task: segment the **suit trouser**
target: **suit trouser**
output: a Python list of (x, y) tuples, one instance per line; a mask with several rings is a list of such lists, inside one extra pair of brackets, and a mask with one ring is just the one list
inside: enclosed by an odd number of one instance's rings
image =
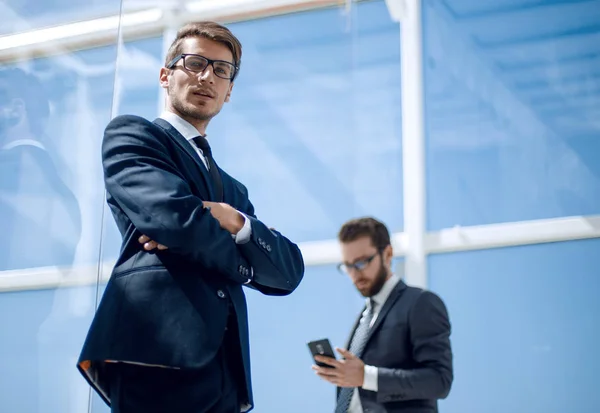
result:
[(111, 413), (240, 413), (240, 383), (245, 383), (239, 350), (239, 341), (237, 333), (237, 324), (234, 329), (230, 321), (224, 342), (216, 356), (208, 365), (201, 369), (191, 370), (160, 368), (123, 363), (109, 363), (107, 367), (110, 379)]

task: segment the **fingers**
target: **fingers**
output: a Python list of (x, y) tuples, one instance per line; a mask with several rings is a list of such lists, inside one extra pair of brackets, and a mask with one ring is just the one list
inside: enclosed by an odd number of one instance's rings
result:
[(314, 365), (313, 364), (312, 368), (315, 372), (318, 375), (323, 378), (329, 379), (333, 379), (338, 377), (339, 373), (336, 369), (331, 368), (321, 367)]
[(150, 241), (145, 243), (144, 244), (144, 249), (148, 251), (150, 251), (156, 248), (157, 248), (158, 244), (154, 241)]
[(337, 379), (336, 378), (323, 375), (318, 372), (315, 372), (318, 377), (323, 380), (333, 384), (336, 384)]
[(344, 375), (340, 370), (332, 368), (324, 368), (313, 365), (312, 368), (317, 376), (323, 380), (340, 387), (348, 387), (347, 380), (344, 379)]
[(212, 208), (219, 207), (223, 209), (234, 209), (232, 206), (224, 202), (203, 201), (202, 201), (203, 207), (206, 208)]
[(321, 355), (317, 355), (314, 357), (315, 361), (322, 363), (334, 368), (338, 368), (339, 367), (341, 363), (337, 360), (335, 358), (322, 356)]
[(147, 236), (143, 235), (138, 238), (139, 243), (144, 245), (143, 246), (146, 251), (150, 251), (155, 249), (164, 250), (168, 249), (168, 247), (164, 245), (158, 243), (152, 240)]
[(344, 358), (348, 360), (357, 358), (355, 355), (348, 351), (344, 349), (340, 348), (336, 348), (336, 351), (344, 357)]

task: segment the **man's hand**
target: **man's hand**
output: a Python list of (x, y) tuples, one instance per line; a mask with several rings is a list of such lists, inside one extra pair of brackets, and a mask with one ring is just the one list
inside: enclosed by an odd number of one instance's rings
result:
[(344, 358), (343, 360), (336, 360), (329, 357), (315, 356), (315, 360), (331, 366), (333, 368), (321, 367), (313, 365), (312, 368), (319, 377), (339, 387), (362, 387), (364, 380), (364, 368), (365, 364), (357, 357), (345, 349), (335, 348)]
[(143, 235), (138, 238), (139, 243), (143, 245), (145, 250), (149, 251), (153, 250), (157, 248), (159, 250), (164, 250), (168, 249), (168, 247), (164, 245), (158, 243), (152, 240), (147, 236)]
[(203, 201), (204, 208), (209, 208), (212, 216), (219, 221), (220, 226), (232, 234), (235, 235), (243, 228), (245, 221), (244, 216), (238, 211), (236, 209), (225, 203), (219, 203), (207, 201)]
[[(210, 212), (213, 217), (219, 221), (220, 226), (232, 234), (235, 235), (241, 230), (245, 222), (245, 220), (241, 213), (226, 203), (219, 203), (207, 201), (203, 201), (203, 206), (210, 209)], [(147, 235), (143, 235), (138, 238), (139, 243), (144, 245), (144, 250), (151, 251), (155, 249), (162, 250), (168, 249), (168, 247), (151, 240)]]

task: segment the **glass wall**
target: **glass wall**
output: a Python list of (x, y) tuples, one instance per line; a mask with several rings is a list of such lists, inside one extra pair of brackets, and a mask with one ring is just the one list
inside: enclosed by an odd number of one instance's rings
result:
[[(467, 226), (600, 214), (600, 138), (598, 121), (600, 88), (600, 1), (557, 2), (456, 0), (428, 0), (422, 2), (426, 134), (427, 226), (430, 231)], [(449, 398), (441, 403), (441, 412), (523, 413), (600, 412), (595, 375), (600, 363), (593, 344), (599, 340), (600, 306), (594, 301), (600, 290), (597, 256), (600, 242), (596, 239), (434, 255), (429, 256), (429, 287), (446, 299), (453, 326), (452, 340), (455, 357), (455, 381)]]
[[(129, 35), (126, 17), (111, 28), (110, 34), (80, 43), (69, 40), (41, 51), (18, 36), (21, 32), (127, 13), (140, 8), (140, 1), (106, 2), (51, 1), (41, 5), (5, 0), (0, 6), (16, 18), (0, 34), (25, 46), (11, 50), (0, 49), (3, 71), (1, 87), (2, 123), (1, 225), (5, 242), (0, 249), (0, 411), (79, 413), (83, 411), (108, 412), (106, 405), (92, 392), (75, 368), (82, 342), (120, 247), (120, 237), (105, 205), (99, 149), (104, 127), (114, 115), (129, 113), (153, 119), (162, 111), (162, 93), (156, 80), (175, 27), (157, 35)], [(244, 46), (243, 65), (230, 102), (207, 130), (220, 165), (247, 186), (259, 217), (297, 242), (332, 239), (343, 222), (358, 215), (372, 214), (386, 221), (392, 231), (402, 231), (402, 190), (399, 26), (391, 20), (383, 0), (344, 7), (331, 7), (229, 24)], [(279, 412), (292, 401), (295, 411), (315, 411), (334, 406), (334, 389), (314, 376), (306, 341), (328, 336), (335, 345), (342, 345), (363, 302), (350, 283), (330, 265), (307, 268), (306, 280), (294, 296), (273, 299), (248, 291), (256, 408), (263, 412)], [(300, 392), (289, 391), (292, 380), (304, 390)]]
[[(163, 98), (157, 75), (177, 26), (151, 1), (0, 0), (0, 353), (0, 412), (51, 413), (109, 412), (75, 368), (80, 348), (120, 247), (120, 237), (105, 203), (99, 150), (104, 127), (115, 114), (136, 114), (153, 120), (163, 109)], [(554, 2), (471, 0), (424, 0), (405, 3), (422, 5), (423, 66), (426, 162), (427, 230), (434, 234), (455, 226), (491, 226), (544, 218), (600, 214), (599, 108), (600, 82), (600, 1)], [(403, 232), (404, 222), (403, 175), (401, 138), (400, 25), (392, 20), (384, 0), (370, 0), (261, 18), (233, 15), (226, 20), (243, 45), (243, 64), (230, 101), (207, 129), (218, 164), (246, 185), (259, 217), (300, 244), (334, 239), (341, 224), (349, 218), (370, 214), (384, 221), (393, 233)], [(593, 299), (600, 291), (595, 253), (600, 246), (598, 239), (428, 255), (429, 288), (440, 294), (448, 306), (453, 327), (455, 381), (449, 397), (440, 403), (442, 412), (521, 413), (600, 412), (600, 398), (594, 395), (594, 373), (600, 366), (591, 344), (599, 339), (600, 307)], [(347, 279), (337, 273), (332, 262), (325, 264), (307, 258), (306, 278), (295, 294), (285, 297), (266, 297), (248, 290), (253, 378), (257, 412), (332, 412), (335, 390), (313, 374), (306, 341), (327, 337), (337, 346), (343, 345), (364, 302)], [(48, 29), (32, 38), (28, 30)]]
[[(117, 51), (117, 27), (105, 29), (103, 43), (84, 50), (53, 45), (41, 51), (31, 47), (31, 37), (24, 33), (32, 29), (47, 28), (107, 14), (119, 15), (120, 1), (0, 1), (0, 120), (0, 303), (0, 412), (87, 412), (90, 389), (75, 368), (76, 359), (95, 309), (98, 260), (101, 238), (101, 222), (104, 197), (99, 160), (99, 145), (103, 126), (110, 120)], [(38, 36), (49, 38), (58, 32), (49, 31)]]
[(473, 0), (423, 1), (423, 28), (426, 126), (427, 130), (427, 165), (428, 229), (437, 230), (458, 225), (475, 225), (600, 213), (600, 174), (598, 128), (600, 85), (600, 33), (596, 27), (600, 14), (600, 3), (596, 1), (574, 2), (541, 2), (519, 1), (501, 2)]
[(594, 413), (600, 409), (600, 396), (597, 391), (597, 372), (600, 367), (600, 359), (596, 354), (597, 343), (600, 338), (600, 304), (597, 300), (600, 284), (598, 256), (600, 239), (595, 239), (439, 255), (429, 257), (430, 287), (444, 298), (452, 318), (456, 379), (450, 397), (441, 403), (441, 411), (451, 413), (476, 411), (489, 413), (524, 412), (560, 413), (567, 412)]

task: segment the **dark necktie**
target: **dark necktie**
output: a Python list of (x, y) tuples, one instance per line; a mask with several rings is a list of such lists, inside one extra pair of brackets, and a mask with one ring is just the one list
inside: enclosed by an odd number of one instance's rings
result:
[(212, 152), (209, 144), (205, 137), (199, 136), (192, 139), (194, 142), (203, 153), (206, 159), (208, 166), (208, 170), (211, 177), (214, 190), (216, 195), (216, 202), (223, 202), (223, 185), (222, 180), (217, 167), (214, 160), (212, 156)]
[[(360, 359), (365, 346), (374, 312), (374, 303), (373, 299), (370, 299), (366, 314), (362, 317), (356, 329), (351, 341), (349, 351)], [(347, 413), (355, 388), (345, 387), (340, 390), (337, 402), (335, 413)]]

